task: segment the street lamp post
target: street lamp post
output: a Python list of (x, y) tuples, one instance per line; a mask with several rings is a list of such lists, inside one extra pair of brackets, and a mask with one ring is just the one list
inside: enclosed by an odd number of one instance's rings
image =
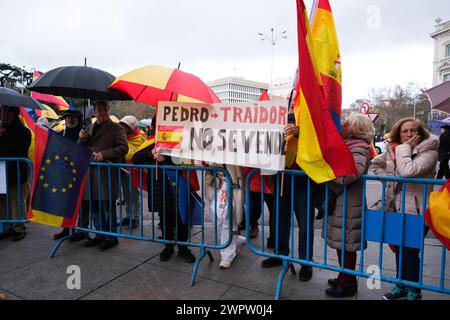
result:
[(258, 33), (258, 35), (262, 37), (260, 41), (264, 41), (266, 40), (270, 42), (272, 48), (271, 59), (271, 79), (270, 92), (270, 96), (274, 95), (273, 94), (273, 74), (274, 54), (274, 48), (277, 43), (278, 40), (285, 39), (288, 37), (285, 35), (287, 32), (286, 30), (274, 36), (274, 29), (272, 26), (271, 31), (271, 33), (270, 37), (267, 35), (262, 33)]

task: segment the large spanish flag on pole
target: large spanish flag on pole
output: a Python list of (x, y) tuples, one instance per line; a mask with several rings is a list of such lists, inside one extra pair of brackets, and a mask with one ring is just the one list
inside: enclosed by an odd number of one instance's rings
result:
[(450, 249), (450, 180), (448, 180), (444, 186), (437, 192), (431, 193), (429, 201), (429, 208), (425, 214), (425, 220), (428, 226), (429, 226), (436, 237), (449, 251)]
[(321, 76), (326, 103), (338, 128), (340, 128), (340, 119), (342, 104), (342, 78), (341, 59), (336, 29), (332, 12), (329, 0), (315, 0), (312, 16), (312, 37), (314, 45), (314, 49), (318, 70)]
[(314, 49), (308, 17), (303, 0), (297, 0), (298, 30), (299, 65), (297, 87), (296, 85), (297, 96), (294, 103), (294, 110), (297, 124), (300, 128), (297, 162), (307, 175), (317, 183), (322, 183), (330, 181), (338, 177), (350, 174), (357, 174), (353, 157), (342, 138), (331, 117), (326, 104), (321, 78), (315, 60)]

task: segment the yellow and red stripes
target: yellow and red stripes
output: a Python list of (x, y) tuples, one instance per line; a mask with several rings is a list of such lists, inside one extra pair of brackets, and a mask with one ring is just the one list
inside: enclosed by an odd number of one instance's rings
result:
[(312, 37), (314, 44), (314, 50), (317, 61), (317, 66), (320, 73), (323, 84), (323, 88), (326, 101), (328, 107), (336, 116), (340, 116), (342, 104), (342, 77), (341, 58), (336, 29), (332, 12), (329, 0), (316, 0), (317, 6), (314, 10), (314, 16), (312, 28)]
[(357, 174), (353, 157), (335, 126), (327, 107), (323, 91), (320, 75), (316, 66), (310, 28), (305, 6), (303, 0), (297, 0), (298, 28), (299, 63), (299, 78), (297, 92), (299, 92), (294, 107), (297, 123), (300, 127), (299, 144), (297, 158), (297, 163), (316, 183), (323, 183), (348, 174)]
[(431, 193), (429, 201), (429, 208), (425, 214), (425, 220), (428, 226), (429, 226), (436, 237), (449, 251), (450, 249), (450, 180), (440, 189), (440, 191)]
[(180, 148), (183, 138), (183, 126), (158, 126), (157, 145), (158, 148), (167, 149), (176, 149)]
[(139, 68), (121, 76), (114, 81), (109, 88), (111, 88), (125, 92), (136, 101), (146, 104), (157, 106), (158, 101), (172, 101), (196, 103), (219, 103), (220, 101), (216, 94), (196, 76), (173, 68), (152, 65)]

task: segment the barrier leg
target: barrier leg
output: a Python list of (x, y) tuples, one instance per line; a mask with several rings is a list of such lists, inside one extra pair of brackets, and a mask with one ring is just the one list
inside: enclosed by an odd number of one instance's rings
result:
[(61, 238), (54, 247), (49, 257), (49, 259), (52, 259), (55, 255), (60, 246), (61, 246), (62, 242), (71, 238), (71, 235), (68, 235), (68, 236)]
[(293, 267), (292, 263), (288, 263), (288, 261), (287, 260), (283, 260), (282, 270), (278, 278), (276, 290), (275, 295), (275, 300), (279, 300), (280, 298), (282, 287), (283, 282), (286, 274), (289, 268)]
[(69, 235), (66, 236), (60, 239), (54, 247), (49, 257), (49, 259), (51, 259), (55, 256), (57, 251), (63, 242), (69, 239), (73, 236), (73, 229), (70, 229)]
[(211, 262), (214, 261), (211, 251), (207, 250), (205, 249), (207, 248), (202, 247), (200, 253), (200, 255), (196, 260), (194, 264), (193, 269), (191, 280), (191, 286), (193, 286), (195, 285), (195, 281), (198, 269), (201, 261), (208, 255)]

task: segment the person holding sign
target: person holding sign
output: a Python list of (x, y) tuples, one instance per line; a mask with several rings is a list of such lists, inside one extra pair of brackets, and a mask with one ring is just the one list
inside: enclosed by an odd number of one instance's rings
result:
[[(300, 259), (311, 261), (313, 256), (314, 224), (314, 209), (312, 203), (310, 204), (309, 219), (308, 225), (308, 177), (296, 175), (293, 179), (289, 176), (282, 180), (282, 188), (283, 192), (281, 196), (280, 203), (281, 204), (279, 221), (277, 233), (278, 239), (278, 247), (276, 247), (274, 252), (280, 255), (289, 256), (289, 244), (291, 224), (291, 214), (294, 212), (299, 226), (299, 245), (298, 249)], [(296, 161), (299, 130), (295, 123), (294, 113), (289, 113), (288, 124), (285, 126), (284, 133), (286, 141), (286, 168), (293, 170), (301, 170)], [(312, 268), (308, 266), (302, 266), (299, 275), (299, 281), (310, 281), (312, 277)], [(262, 261), (262, 268), (270, 268), (282, 265), (282, 260), (274, 258), (269, 258)], [(307, 249), (307, 237), (309, 233), (309, 249)], [(292, 180), (294, 185), (292, 194)], [(309, 193), (313, 194), (312, 189)]]
[[(157, 169), (152, 172), (149, 172), (147, 180), (149, 194), (148, 197), (148, 208), (150, 212), (158, 212), (162, 231), (162, 239), (167, 240), (175, 240), (181, 242), (187, 242), (189, 233), (189, 225), (183, 222), (181, 217), (176, 195), (171, 192), (171, 183), (168, 173), (165, 169)], [(131, 160), (133, 164), (141, 165), (144, 164), (174, 166), (171, 157), (162, 155), (157, 153), (155, 147), (155, 139), (149, 139), (141, 147), (133, 156)], [(178, 256), (182, 258), (189, 263), (194, 263), (196, 259), (186, 245), (178, 245)], [(165, 262), (171, 259), (174, 252), (174, 244), (166, 244), (164, 249), (160, 254), (160, 261)], [(159, 175), (156, 171), (160, 171)]]
[[(20, 162), (18, 166), (15, 160), (7, 163), (6, 169), (7, 179), (6, 184), (8, 194), (0, 194), (0, 220), (26, 220), (27, 204), (27, 198), (29, 194), (28, 173), (28, 169), (25, 162)], [(28, 149), (31, 143), (31, 132), (22, 123), (19, 118), (19, 108), (13, 107), (1, 106), (0, 109), (0, 158), (28, 158)], [(26, 226), (23, 222), (12, 224), (5, 224), (6, 229), (11, 229), (14, 231), (5, 233), (6, 237), (12, 235), (12, 241), (20, 241), (26, 236)]]

